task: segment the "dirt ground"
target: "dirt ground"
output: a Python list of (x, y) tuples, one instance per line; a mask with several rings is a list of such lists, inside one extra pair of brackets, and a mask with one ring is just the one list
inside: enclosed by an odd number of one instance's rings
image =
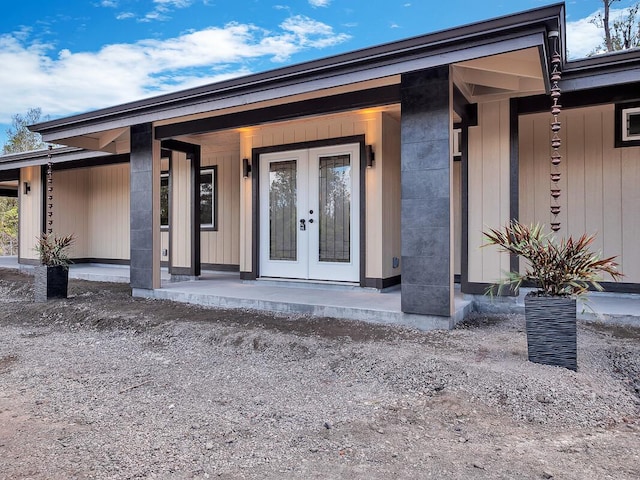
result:
[(428, 332), (324, 318), (287, 317), (250, 311), (212, 309), (167, 302), (131, 298), (127, 285), (71, 281), (69, 300), (35, 304), (32, 299), (31, 278), (0, 268), (0, 479), (133, 478), (374, 479), (640, 479), (640, 329), (579, 323), (579, 372), (527, 363), (523, 316), (476, 316), (453, 332)]

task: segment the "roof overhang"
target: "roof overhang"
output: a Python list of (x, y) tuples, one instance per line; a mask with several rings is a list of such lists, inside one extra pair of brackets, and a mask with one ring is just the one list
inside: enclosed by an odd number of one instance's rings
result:
[(560, 31), (561, 52), (564, 52), (564, 4), (556, 4), (545, 7), (392, 43), (234, 79), (214, 84), (46, 122), (31, 126), (32, 130), (40, 133), (46, 142), (56, 142), (73, 137), (90, 136), (83, 148), (103, 149), (126, 134), (123, 129), (140, 123), (176, 121), (197, 115), (227, 109), (253, 109), (265, 102), (278, 101), (284, 103), (296, 101), (301, 96), (349, 86), (356, 90), (371, 81), (400, 77), (404, 73), (536, 47), (540, 49), (544, 72), (548, 70), (548, 31)]
[(25, 167), (45, 165), (50, 162), (54, 164), (81, 161), (90, 163), (94, 160), (96, 165), (103, 164), (106, 158), (113, 157), (111, 154), (99, 151), (89, 151), (81, 148), (71, 147), (60, 147), (49, 150), (40, 150), (0, 156), (0, 171), (12, 170)]
[(640, 47), (630, 50), (595, 56), (580, 60), (568, 62), (564, 68), (562, 84), (563, 91), (575, 91), (640, 82)]

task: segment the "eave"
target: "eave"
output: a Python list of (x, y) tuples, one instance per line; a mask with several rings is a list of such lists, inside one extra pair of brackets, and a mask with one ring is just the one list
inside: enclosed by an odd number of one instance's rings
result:
[[(556, 4), (550, 6), (382, 45), (226, 81), (33, 125), (31, 129), (41, 134), (45, 141), (53, 142), (60, 139), (127, 127), (135, 124), (154, 122), (228, 108), (257, 104), (268, 100), (292, 98), (298, 95), (393, 76), (408, 72), (536, 46), (547, 52), (547, 31), (563, 30), (564, 4)], [(561, 34), (562, 50), (564, 52), (564, 40)], [(543, 55), (545, 62), (548, 55)]]

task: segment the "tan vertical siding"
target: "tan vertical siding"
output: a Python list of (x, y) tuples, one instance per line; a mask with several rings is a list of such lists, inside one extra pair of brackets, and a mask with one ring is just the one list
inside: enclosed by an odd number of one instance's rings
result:
[(236, 132), (219, 135), (212, 135), (204, 139), (201, 146), (201, 165), (203, 169), (216, 166), (217, 182), (217, 231), (205, 230), (201, 232), (201, 261), (208, 264), (221, 265), (240, 265), (240, 259), (240, 184), (241, 180), (240, 135)]
[(461, 249), (462, 227), (461, 204), (461, 161), (454, 161), (452, 166), (453, 186), (452, 193), (454, 233), (454, 274), (461, 275)]
[(400, 142), (400, 121), (391, 115), (383, 113), (381, 117), (382, 121), (382, 147), (381, 164), (378, 164), (378, 154), (376, 154), (376, 167), (382, 172), (378, 176), (382, 185), (382, 222), (381, 226), (382, 238), (382, 278), (394, 277), (401, 274), (401, 266), (393, 269), (393, 257), (401, 258), (400, 211), (401, 211), (400, 156), (401, 147)]
[(171, 183), (171, 237), (171, 244), (172, 248), (171, 257), (172, 266), (186, 268), (191, 266), (191, 196), (190, 173), (190, 161), (187, 160), (185, 153), (179, 152), (173, 152), (172, 160)]
[[(563, 165), (562, 195), (559, 202), (563, 209), (560, 219), (562, 223), (561, 235), (580, 235), (584, 233), (596, 233), (597, 237), (594, 247), (607, 256), (617, 255), (627, 282), (640, 283), (640, 251), (637, 247), (637, 240), (640, 236), (640, 188), (640, 147), (614, 148), (614, 105), (585, 108), (566, 110), (562, 113)], [(520, 217), (523, 222), (549, 224), (550, 185), (549, 138), (549, 114), (542, 113), (520, 117)]]
[[(21, 168), (20, 174), (19, 199), (19, 257), (22, 259), (28, 259), (33, 260), (39, 258), (33, 248), (42, 230), (42, 192), (41, 171), (39, 166)], [(31, 190), (27, 195), (24, 194), (23, 189), (24, 182), (29, 182)]]
[(510, 137), (509, 118), (509, 102), (505, 101), (478, 104), (478, 126), (469, 128), (468, 162), (469, 166), (469, 194), (468, 203), (469, 207), (468, 224), (469, 248), (468, 254), (469, 262), (468, 278), (472, 282), (494, 282), (502, 276), (502, 272), (509, 270), (509, 256), (500, 253), (493, 247), (480, 248), (484, 242), (482, 231), (488, 227), (498, 228), (509, 221), (509, 187), (510, 183), (509, 172), (510, 157), (509, 152)]
[[(53, 171), (53, 230), (58, 235), (75, 234), (76, 241), (71, 253), (72, 258), (129, 259), (129, 166), (125, 164), (107, 166)], [(22, 170), (21, 177), (30, 179), (32, 186), (31, 194), (21, 197), (21, 238), (35, 238), (40, 230), (41, 224), (40, 214), (42, 202), (40, 182), (40, 167), (31, 167)], [(34, 253), (21, 251), (21, 255), (29, 254), (23, 258), (36, 258)], [(29, 245), (30, 250), (34, 245)]]
[(87, 249), (87, 256), (91, 258), (106, 259), (128, 259), (130, 254), (129, 241), (130, 184), (128, 163), (98, 167), (83, 170), (88, 173), (87, 195), (88, 213), (88, 231), (87, 236), (89, 243)]
[(87, 258), (90, 242), (88, 235), (88, 220), (89, 206), (87, 201), (87, 185), (89, 181), (88, 171), (84, 169), (74, 169), (70, 170), (54, 171), (53, 176), (53, 229), (57, 235), (75, 234), (76, 239), (70, 255), (73, 258)]

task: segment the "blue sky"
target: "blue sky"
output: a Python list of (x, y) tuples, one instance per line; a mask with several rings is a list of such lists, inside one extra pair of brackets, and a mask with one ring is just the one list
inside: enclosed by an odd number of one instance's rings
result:
[[(505, 15), (553, 3), (540, 0), (353, 0), (96, 0), (34, 0), (11, 3), (0, 15), (0, 93), (0, 145), (4, 145), (11, 116), (37, 106), (51, 119), (252, 73)], [(567, 42), (571, 57), (583, 57), (600, 43), (600, 32), (588, 21), (602, 6), (602, 0), (575, 0), (567, 2)], [(623, 8), (634, 2), (621, 0), (614, 7)]]

